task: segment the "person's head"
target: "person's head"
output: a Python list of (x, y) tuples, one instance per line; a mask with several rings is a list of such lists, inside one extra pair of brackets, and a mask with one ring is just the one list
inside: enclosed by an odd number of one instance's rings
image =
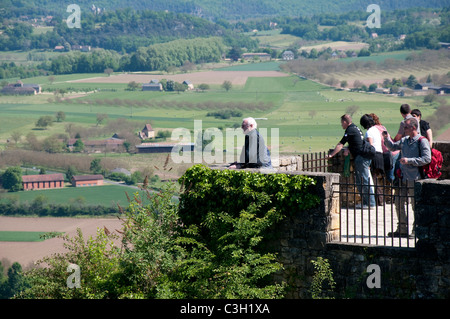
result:
[(405, 120), (404, 131), (405, 129), (405, 135), (407, 135), (411, 137), (413, 137), (418, 134), (418, 132), (417, 134), (418, 124), (416, 120), (412, 119), (409, 119)]
[(250, 117), (243, 119), (241, 127), (245, 133), (249, 132), (257, 128), (257, 124), (254, 118)]
[(407, 104), (402, 104), (400, 108), (400, 112), (403, 117), (405, 117), (409, 114), (411, 113), (411, 109), (409, 105)]
[(360, 125), (366, 130), (375, 125), (373, 118), (368, 114), (364, 114), (361, 118), (360, 121)]
[(421, 115), (422, 117), (421, 111), (419, 109), (415, 109), (411, 111), (411, 115), (414, 117), (418, 118), (419, 122), (421, 119)]
[(345, 114), (341, 116), (341, 125), (344, 130), (351, 124), (352, 124), (352, 119), (350, 115), (349, 114)]
[(378, 116), (376, 114), (372, 113), (368, 114), (371, 116), (376, 126), (377, 125), (382, 125), (380, 121)]

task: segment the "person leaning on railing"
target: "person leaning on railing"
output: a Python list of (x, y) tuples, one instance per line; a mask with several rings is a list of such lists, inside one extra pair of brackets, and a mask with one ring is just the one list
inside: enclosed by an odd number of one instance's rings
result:
[[(382, 134), (385, 146), (392, 151), (400, 150), (400, 165), (399, 176), (400, 187), (395, 189), (395, 205), (397, 216), (399, 221), (397, 230), (387, 235), (397, 237), (408, 237), (407, 228), (407, 219), (405, 207), (407, 204), (407, 197), (414, 197), (414, 188), (407, 185), (421, 178), (419, 167), (427, 164), (431, 162), (431, 150), (429, 142), (426, 138), (420, 139), (421, 135), (417, 132), (418, 124), (417, 120), (413, 118), (405, 119), (404, 129), (406, 136), (395, 142), (393, 142), (388, 138), (388, 134), (385, 130)], [(415, 205), (412, 200), (412, 207), (414, 212)]]

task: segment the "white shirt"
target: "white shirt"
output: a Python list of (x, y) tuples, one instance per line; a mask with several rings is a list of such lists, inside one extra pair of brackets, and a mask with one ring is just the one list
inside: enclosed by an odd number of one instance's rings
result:
[(365, 137), (368, 138), (372, 138), (372, 144), (375, 148), (377, 153), (378, 152), (383, 152), (382, 149), (381, 142), (382, 144), (382, 138), (379, 130), (374, 126), (373, 126), (367, 130)]

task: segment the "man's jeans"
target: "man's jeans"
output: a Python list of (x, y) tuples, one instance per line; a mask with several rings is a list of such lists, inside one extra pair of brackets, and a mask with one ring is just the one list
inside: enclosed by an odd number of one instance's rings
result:
[(370, 198), (370, 206), (376, 206), (374, 191), (373, 186), (373, 180), (370, 171), (370, 165), (373, 160), (362, 157), (364, 156), (357, 155), (354, 162), (355, 164), (355, 172), (356, 184), (361, 195), (363, 205), (369, 205), (369, 196)]

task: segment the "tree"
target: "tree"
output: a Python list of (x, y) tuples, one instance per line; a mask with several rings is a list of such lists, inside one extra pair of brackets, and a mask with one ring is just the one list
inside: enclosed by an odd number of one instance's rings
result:
[(127, 90), (132, 91), (136, 91), (139, 87), (140, 89), (140, 84), (134, 81), (132, 81), (128, 83), (128, 85)]
[(66, 117), (65, 112), (61, 111), (58, 111), (55, 115), (57, 122), (59, 122), (64, 121)]
[(78, 174), (78, 173), (75, 167), (71, 165), (67, 168), (66, 173), (66, 180), (70, 182), (71, 182), (73, 176)]
[(111, 68), (106, 68), (104, 71), (104, 73), (108, 75), (109, 76), (115, 71)]
[(424, 103), (428, 103), (432, 104), (437, 98), (437, 95), (434, 93), (430, 93), (426, 95), (423, 100)]
[(378, 87), (379, 86), (375, 83), (373, 83), (369, 85), (368, 91), (371, 92), (375, 92), (375, 91)]
[(183, 92), (187, 89), (187, 85), (182, 83), (176, 82), (174, 84), (174, 91), (179, 92), (177, 93), (182, 92)]
[(101, 124), (102, 124), (103, 121), (107, 118), (108, 118), (108, 115), (104, 113), (97, 113), (96, 118), (96, 124), (97, 126)]
[(11, 138), (15, 143), (17, 145), (18, 141), (19, 143), (22, 137), (22, 133), (18, 131), (15, 131), (11, 133)]
[(2, 182), (3, 188), (7, 189), (12, 192), (14, 192), (18, 191), (22, 189), (22, 171), (20, 167), (16, 166), (14, 167), (10, 167), (6, 169), (2, 176)]
[(226, 80), (226, 81), (223, 82), (222, 87), (223, 88), (228, 92), (232, 87), (232, 83), (231, 82)]
[(47, 126), (51, 126), (53, 122), (53, 118), (50, 116), (41, 116), (35, 124), (36, 127), (43, 128), (45, 129)]
[(49, 153), (57, 153), (62, 152), (63, 148), (63, 143), (56, 137), (58, 136), (50, 136), (45, 139), (44, 140), (42, 146), (43, 150)]
[(359, 106), (353, 105), (346, 108), (346, 113), (350, 115), (352, 118), (353, 116), (353, 114), (357, 112), (359, 110)]
[(73, 146), (73, 151), (76, 152), (81, 152), (83, 151), (85, 146), (82, 140), (81, 139), (77, 139)]
[(12, 266), (8, 269), (7, 273), (7, 277), (2, 280), (3, 274), (3, 268), (0, 262), (0, 299), (9, 299), (17, 295), (24, 290), (29, 287), (29, 285), (23, 274), (22, 270), (22, 266), (18, 263), (14, 262)]
[(418, 82), (415, 76), (411, 74), (408, 78), (406, 82), (405, 82), (408, 87), (410, 88), (414, 88), (415, 86)]
[(95, 174), (100, 174), (102, 172), (101, 159), (97, 159), (99, 158), (92, 160), (90, 164), (90, 171), (94, 173)]
[(197, 88), (202, 91), (202, 92), (207, 90), (211, 88), (210, 87), (208, 84), (202, 83), (198, 85)]

